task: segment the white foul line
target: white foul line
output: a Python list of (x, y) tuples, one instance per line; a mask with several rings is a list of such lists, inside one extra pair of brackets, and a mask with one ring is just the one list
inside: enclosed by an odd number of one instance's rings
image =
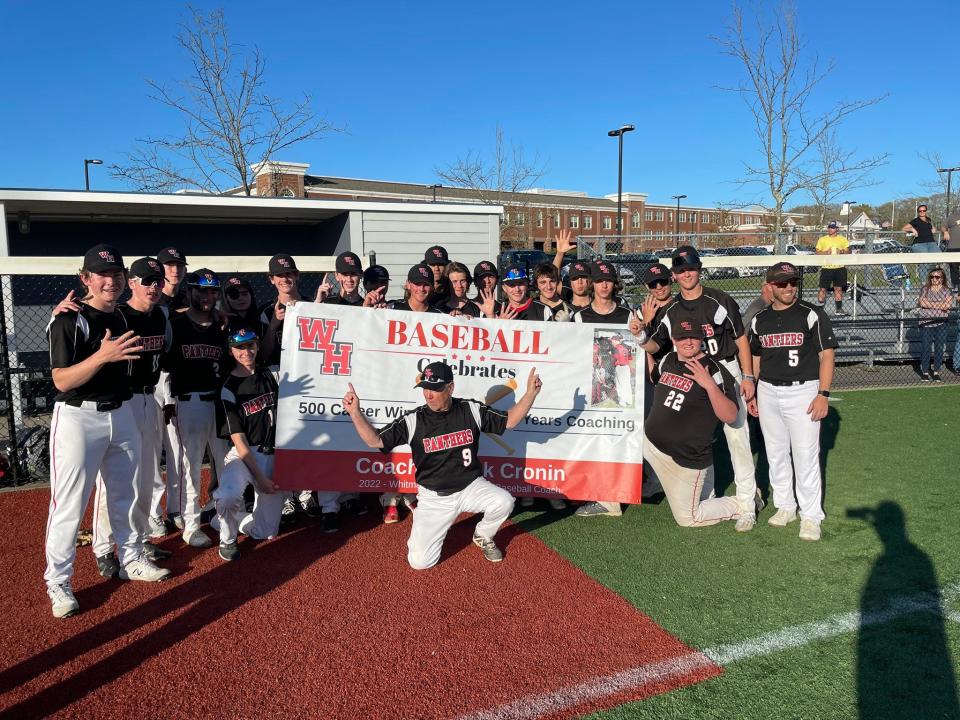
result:
[(722, 645), (699, 652), (693, 652), (665, 661), (643, 665), (608, 676), (603, 676), (551, 692), (531, 695), (510, 703), (486, 710), (460, 716), (459, 720), (532, 720), (589, 702), (629, 691), (635, 691), (652, 684), (684, 675), (713, 663), (722, 666), (739, 661), (802, 646), (818, 640), (831, 638), (866, 627), (882, 624), (915, 612), (934, 613), (960, 624), (960, 611), (949, 609), (945, 604), (960, 597), (960, 581), (943, 588), (941, 592), (932, 591), (893, 599), (882, 608), (838, 614), (820, 621), (788, 627), (750, 640)]

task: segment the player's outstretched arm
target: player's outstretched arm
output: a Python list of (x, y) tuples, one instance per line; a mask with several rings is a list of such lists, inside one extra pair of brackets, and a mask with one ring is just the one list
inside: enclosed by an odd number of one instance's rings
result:
[(555, 239), (555, 254), (553, 263), (558, 270), (562, 269), (564, 262), (566, 252), (574, 247), (571, 237), (571, 233), (569, 229), (561, 229), (559, 234)]
[(526, 390), (524, 394), (517, 403), (508, 410), (506, 427), (509, 429), (516, 427), (524, 418), (530, 410), (536, 397), (539, 393), (542, 387), (542, 381), (536, 373), (536, 369), (534, 366), (529, 373)]
[(343, 399), (343, 407), (350, 417), (358, 434), (365, 444), (369, 447), (378, 449), (383, 447), (383, 440), (377, 432), (368, 421), (365, 415), (361, 412), (359, 400), (352, 383), (348, 383), (348, 390)]

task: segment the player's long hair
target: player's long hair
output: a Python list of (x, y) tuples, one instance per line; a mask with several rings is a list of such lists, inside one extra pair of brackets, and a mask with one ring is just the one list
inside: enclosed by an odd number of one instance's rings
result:
[[(443, 276), (449, 293), (449, 297), (453, 297), (452, 290), (452, 286), (450, 283), (449, 278), (452, 273), (460, 273), (464, 275), (468, 283), (467, 290), (468, 292), (472, 283), (473, 285), (473, 279), (468, 267), (459, 262), (451, 261), (445, 268)], [(467, 299), (466, 294), (463, 299)]]
[[(228, 316), (228, 323), (230, 327), (240, 328), (244, 327), (252, 329), (259, 328), (261, 311), (257, 303), (254, 291), (249, 283), (244, 282), (234, 285), (227, 285), (222, 288), (221, 300), (223, 312)], [(244, 286), (250, 293), (250, 305), (246, 311), (241, 311), (234, 309), (228, 296), (227, 291), (234, 287), (239, 287)]]

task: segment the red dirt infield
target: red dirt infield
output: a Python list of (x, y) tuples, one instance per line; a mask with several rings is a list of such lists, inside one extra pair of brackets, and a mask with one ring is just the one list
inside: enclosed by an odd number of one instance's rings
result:
[(333, 718), (570, 717), (663, 692), (715, 676), (722, 671), (516, 525), (506, 525), (497, 538), (507, 557), (504, 563), (490, 564), (470, 542), (474, 520), (463, 519), (450, 531), (439, 566), (419, 573), (407, 567), (405, 542), (411, 520), (383, 527), (377, 515), (345, 518), (342, 532), (324, 536), (314, 522), (304, 520), (271, 542), (240, 541), (243, 558), (231, 565), (220, 561), (215, 549), (195, 550), (173, 535), (161, 544), (176, 553), (166, 564), (175, 576), (163, 584), (126, 583), (97, 576), (90, 547), (79, 548), (74, 586), (82, 613), (66, 620), (53, 619), (43, 587), (43, 536), (49, 492), (34, 490), (0, 495), (0, 575), (4, 580), (0, 593), (0, 717), (144, 718), (273, 718), (300, 716)]

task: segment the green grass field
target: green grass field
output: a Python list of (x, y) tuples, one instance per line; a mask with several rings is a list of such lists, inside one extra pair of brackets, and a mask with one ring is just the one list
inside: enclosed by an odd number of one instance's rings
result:
[[(564, 556), (692, 647), (703, 649), (727, 646), (778, 631), (860, 610), (875, 618), (900, 597), (912, 596), (960, 582), (960, 523), (957, 518), (956, 444), (960, 428), (960, 388), (933, 388), (841, 393), (833, 403), (823, 431), (827, 517), (819, 544), (799, 541), (797, 522), (781, 530), (765, 524), (774, 508), (767, 506), (752, 533), (736, 534), (731, 523), (700, 529), (676, 528), (666, 503), (629, 508), (622, 518), (574, 518), (533, 512), (516, 519)], [(725, 674), (708, 682), (596, 715), (602, 718), (953, 718), (960, 716), (956, 678), (960, 653), (960, 623), (928, 609), (901, 609), (888, 620), (815, 641), (798, 629), (795, 647), (764, 652), (725, 664)], [(717, 464), (718, 488), (730, 483), (729, 461), (721, 458)], [(766, 464), (758, 463), (758, 483), (766, 490)], [(960, 600), (955, 595), (946, 599), (947, 610), (960, 611)], [(609, 642), (618, 642), (614, 627)]]

